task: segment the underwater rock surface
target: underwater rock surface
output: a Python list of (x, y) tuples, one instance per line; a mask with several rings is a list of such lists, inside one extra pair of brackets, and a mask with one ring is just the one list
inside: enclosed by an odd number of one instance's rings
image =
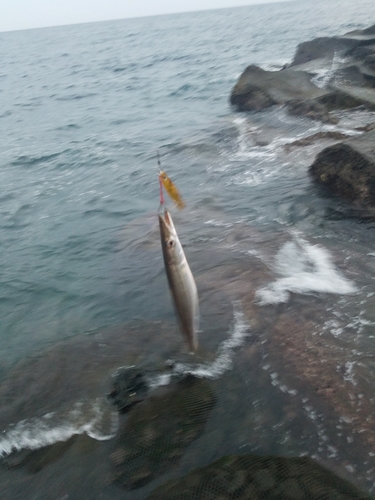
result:
[(147, 500), (170, 500), (180, 498), (187, 500), (203, 499), (208, 500), (264, 500), (334, 500), (370, 500), (371, 497), (362, 492), (346, 481), (338, 477), (312, 460), (306, 457), (296, 457), (290, 458), (271, 456), (238, 455), (224, 457), (205, 467), (196, 469), (183, 478), (169, 481), (159, 487), (149, 496)]

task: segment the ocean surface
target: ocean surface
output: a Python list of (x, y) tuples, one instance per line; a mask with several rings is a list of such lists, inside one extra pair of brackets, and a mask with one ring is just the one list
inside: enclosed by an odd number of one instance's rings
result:
[[(292, 317), (301, 330), (289, 329), (290, 338), (306, 339), (316, 357), (327, 356), (350, 401), (359, 397), (365, 410), (371, 414), (375, 371), (375, 290), (375, 221), (316, 189), (308, 175), (308, 167), (327, 142), (288, 150), (286, 144), (319, 131), (337, 130), (355, 136), (357, 127), (375, 121), (375, 114), (361, 110), (340, 113), (338, 126), (289, 116), (281, 107), (258, 113), (237, 113), (228, 105), (231, 90), (248, 63), (276, 70), (292, 60), (298, 43), (320, 36), (331, 36), (375, 24), (374, 0), (311, 0), (4, 33), (0, 33), (0, 124), (1, 130), (0, 193), (0, 383), (19, 380), (12, 397), (23, 401), (29, 389), (29, 375), (16, 368), (27, 360), (46, 359), (56, 346), (77, 342), (99, 334), (105, 344), (108, 328), (123, 328), (125, 335), (116, 341), (137, 356), (137, 362), (153, 363), (153, 355), (165, 360), (182, 351), (182, 360), (174, 369), (215, 380), (217, 392), (225, 394), (225, 375), (230, 373), (233, 392), (258, 414), (256, 443), (242, 433), (221, 448), (222, 453), (251, 452), (308, 455), (372, 492), (375, 481), (375, 449), (370, 437), (365, 448), (357, 439), (367, 418), (356, 411), (358, 421), (344, 409), (325, 407), (325, 399), (311, 403), (310, 391), (317, 395), (302, 367), (292, 369), (275, 336)], [(159, 199), (156, 150), (160, 151), (161, 163), (183, 195), (187, 207), (180, 212), (169, 204), (179, 236), (197, 283), (201, 302), (201, 361), (185, 360), (183, 339), (178, 330), (163, 266), (157, 218)], [(36, 448), (86, 432), (97, 439), (114, 437), (116, 430), (93, 432), (98, 406), (92, 406), (86, 419), (73, 412), (47, 427), (34, 419), (59, 409), (49, 392), (50, 409), (36, 411), (37, 398), (23, 405), (24, 413), (4, 416), (0, 452), (6, 455), (15, 449)], [(167, 324), (174, 332), (155, 338), (148, 327), (140, 327), (143, 335), (125, 334), (128, 324)], [(49, 377), (63, 391), (52, 360), (33, 382), (33, 391)], [(7, 485), (8, 498), (19, 498), (7, 472), (0, 471), (0, 481)], [(29, 498), (53, 498), (37, 494), (48, 485), (35, 479)], [(67, 374), (86, 355), (83, 347), (81, 358), (66, 353)], [(77, 405), (84, 392), (62, 402)], [(207, 455), (193, 465), (207, 464), (214, 454)], [(299, 418), (298, 432), (293, 434), (292, 418)], [(327, 74), (321, 74), (316, 81), (323, 86)], [(85, 498), (79, 494), (73, 491), (65, 498)], [(244, 392), (246, 387), (256, 387), (254, 394)], [(324, 365), (317, 370), (324, 380)], [(273, 411), (271, 422), (264, 417)], [(237, 376), (245, 383), (234, 383)]]

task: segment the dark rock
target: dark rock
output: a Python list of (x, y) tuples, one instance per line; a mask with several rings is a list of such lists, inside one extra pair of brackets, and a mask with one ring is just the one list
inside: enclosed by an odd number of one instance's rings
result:
[(375, 132), (373, 131), (356, 138), (328, 147), (319, 153), (310, 168), (310, 173), (314, 180), (330, 189), (333, 193), (352, 201), (358, 201), (367, 205), (375, 206)]
[(31, 473), (36, 473), (38, 472), (48, 465), (62, 457), (65, 452), (74, 444), (78, 436), (74, 435), (69, 440), (60, 442), (35, 450), (23, 450), (19, 452), (15, 452), (4, 459), (3, 464), (10, 469), (24, 467)]
[(337, 52), (346, 53), (350, 50), (357, 48), (360, 43), (359, 41), (348, 38), (340, 37), (322, 37), (309, 41), (303, 42), (298, 45), (297, 50), (291, 65), (292, 66), (300, 65), (315, 59), (319, 59), (325, 57), (332, 59)]
[(336, 54), (344, 57), (348, 55), (361, 58), (366, 51), (365, 47), (372, 46), (375, 42), (375, 27), (373, 26), (364, 30), (358, 30), (347, 33), (343, 36), (327, 37), (322, 37), (301, 43), (298, 46), (293, 60), (291, 66), (300, 65), (315, 59), (326, 58), (333, 59)]
[[(349, 109), (360, 106), (371, 110), (375, 110), (375, 38), (372, 27), (367, 30), (352, 32), (342, 36), (319, 38), (299, 44), (292, 64), (279, 71), (266, 71), (254, 65), (248, 66), (240, 77), (232, 91), (230, 101), (239, 111), (258, 111), (274, 105), (286, 104), (289, 112), (294, 115), (301, 115), (328, 123), (338, 123), (337, 118), (329, 115), (330, 111), (341, 109)], [(315, 77), (316, 86), (311, 80)]]
[(252, 65), (248, 66), (233, 89), (230, 100), (232, 105), (236, 106), (238, 110), (245, 111), (260, 110), (275, 104), (282, 104), (297, 99), (301, 100), (306, 99), (311, 99), (326, 94), (326, 91), (320, 89), (311, 83), (309, 75), (303, 72), (286, 69), (287, 70), (273, 72), (264, 70), (256, 66)]
[[(203, 468), (195, 469), (183, 478), (167, 481), (148, 496), (148, 500), (174, 500), (181, 497), (185, 500), (206, 499), (250, 499), (255, 500), (264, 498), (271, 499), (295, 500), (316, 499), (345, 499), (370, 500), (371, 497), (362, 492), (345, 480), (340, 478), (308, 458), (289, 458), (270, 456), (237, 455), (224, 457)], [(225, 478), (225, 482), (217, 482), (217, 478)]]
[(327, 110), (327, 107), (317, 101), (309, 99), (307, 100), (293, 100), (288, 102), (287, 107), (290, 114), (295, 115), (302, 115), (315, 120), (319, 120), (326, 123), (338, 123), (337, 118), (330, 116)]
[(125, 413), (136, 404), (144, 400), (149, 391), (149, 387), (144, 370), (133, 368), (127, 368), (120, 370), (116, 373), (111, 390), (108, 396), (109, 401), (113, 403), (121, 413)]
[(328, 131), (324, 132), (319, 132), (287, 144), (283, 147), (288, 151), (295, 147), (302, 147), (310, 145), (320, 140), (336, 140), (336, 141), (345, 139), (350, 137), (348, 135), (340, 132), (334, 131)]
[(151, 396), (132, 410), (117, 434), (115, 449), (111, 455), (112, 469), (111, 481), (129, 490), (135, 489), (145, 485), (159, 475), (171, 470), (178, 462), (187, 446), (193, 442), (202, 432), (215, 402), (214, 396), (210, 383), (206, 380), (188, 376), (178, 382), (164, 394)]
[(363, 126), (359, 126), (355, 128), (355, 130), (364, 132), (368, 132), (375, 129), (375, 123), (370, 123)]
[(337, 88), (332, 90), (318, 99), (318, 102), (325, 107), (327, 111), (351, 109), (363, 106), (368, 109), (375, 109), (375, 93), (374, 93), (368, 89), (364, 89), (353, 87), (345, 87), (337, 84)]

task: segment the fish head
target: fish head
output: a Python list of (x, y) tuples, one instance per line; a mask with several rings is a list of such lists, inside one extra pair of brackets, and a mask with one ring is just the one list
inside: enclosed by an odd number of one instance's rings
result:
[(163, 213), (159, 213), (159, 222), (161, 241), (164, 259), (164, 260), (167, 265), (171, 265), (175, 264), (179, 265), (184, 259), (184, 253), (171, 217), (166, 208)]

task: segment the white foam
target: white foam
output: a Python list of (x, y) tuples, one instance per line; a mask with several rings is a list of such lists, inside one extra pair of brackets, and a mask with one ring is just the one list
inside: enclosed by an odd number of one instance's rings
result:
[[(68, 441), (72, 436), (85, 433), (94, 439), (99, 440), (107, 440), (113, 438), (117, 432), (118, 424), (118, 417), (117, 412), (110, 410), (103, 400), (99, 399), (89, 404), (75, 403), (72, 409), (66, 413), (60, 415), (56, 412), (47, 414), (40, 418), (35, 418), (24, 420), (12, 425), (2, 433), (0, 440), (0, 456), (4, 456), (16, 451), (27, 449), (33, 450), (62, 441)], [(108, 427), (105, 432), (104, 427)], [(104, 421), (109, 420), (109, 423)]]
[(260, 305), (273, 304), (287, 302), (290, 296), (289, 292), (303, 294), (314, 293), (351, 294), (357, 291), (355, 284), (348, 280), (337, 271), (327, 250), (317, 245), (311, 245), (296, 235), (293, 241), (288, 242), (284, 244), (276, 256), (275, 271), (282, 276), (266, 287), (260, 289), (256, 292), (256, 296), (259, 301)]
[(315, 76), (311, 80), (317, 87), (321, 88), (325, 88), (336, 80), (336, 73), (340, 66), (346, 61), (343, 56), (343, 51), (335, 51), (331, 66), (329, 69), (323, 70), (325, 69), (315, 71)]
[(214, 219), (211, 219), (204, 222), (204, 224), (205, 224), (217, 227), (232, 227), (234, 223), (230, 223)]
[(229, 338), (221, 343), (219, 346), (216, 359), (211, 363), (206, 363), (195, 365), (192, 364), (178, 363), (174, 365), (174, 373), (179, 374), (191, 374), (201, 378), (216, 378), (222, 375), (227, 371), (231, 369), (233, 364), (234, 349), (242, 345), (246, 336), (248, 335), (249, 327), (246, 321), (243, 312), (238, 308), (240, 303), (235, 303), (234, 318)]

